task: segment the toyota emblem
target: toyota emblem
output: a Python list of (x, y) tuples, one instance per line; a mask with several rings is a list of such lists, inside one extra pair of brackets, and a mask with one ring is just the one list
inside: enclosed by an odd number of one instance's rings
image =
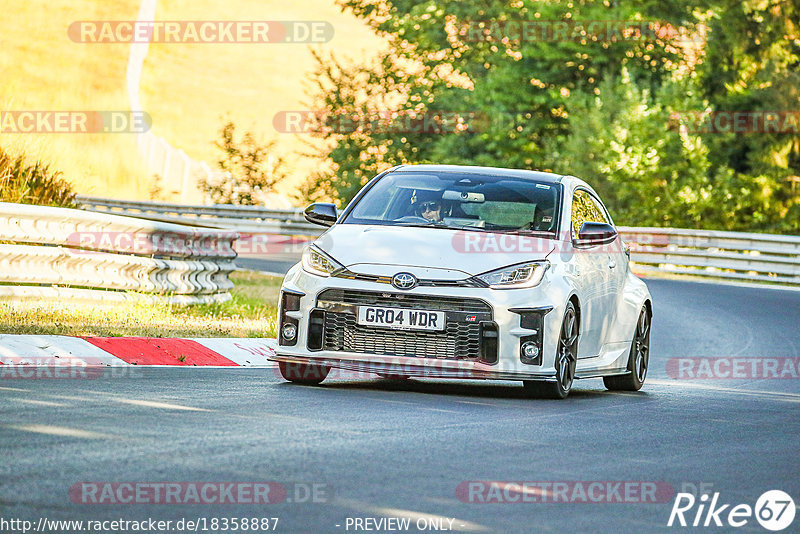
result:
[(405, 272), (401, 272), (396, 274), (392, 279), (392, 284), (395, 288), (403, 290), (409, 290), (415, 287), (418, 282), (417, 278), (413, 275)]

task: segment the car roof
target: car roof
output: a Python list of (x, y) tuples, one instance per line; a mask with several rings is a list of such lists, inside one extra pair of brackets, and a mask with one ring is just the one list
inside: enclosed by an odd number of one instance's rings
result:
[(479, 174), (484, 175), (513, 177), (552, 183), (560, 183), (564, 175), (538, 171), (492, 167), (478, 166), (444, 165), (432, 164), (423, 164), (419, 165), (401, 165), (389, 171), (391, 173), (422, 172), (448, 172), (466, 174)]

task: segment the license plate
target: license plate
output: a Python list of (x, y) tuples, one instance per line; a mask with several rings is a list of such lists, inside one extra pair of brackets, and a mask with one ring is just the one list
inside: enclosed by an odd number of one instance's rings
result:
[(446, 316), (444, 312), (399, 308), (390, 308), (367, 306), (359, 306), (358, 311), (357, 324), (403, 330), (413, 330), (444, 331), (446, 324)]

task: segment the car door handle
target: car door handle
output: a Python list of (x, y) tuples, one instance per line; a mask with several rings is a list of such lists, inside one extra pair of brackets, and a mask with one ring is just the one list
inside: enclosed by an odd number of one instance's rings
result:
[(614, 269), (616, 266), (616, 262), (614, 260), (610, 260), (608, 266), (610, 269)]

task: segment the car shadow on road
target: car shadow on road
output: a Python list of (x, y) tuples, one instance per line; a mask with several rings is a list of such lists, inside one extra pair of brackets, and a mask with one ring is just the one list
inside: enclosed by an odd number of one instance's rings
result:
[[(308, 389), (320, 388), (331, 391), (350, 391), (403, 392), (442, 396), (454, 396), (493, 399), (522, 399), (546, 402), (550, 399), (536, 399), (518, 382), (484, 381), (458, 381), (427, 379), (402, 379), (398, 380), (377, 378), (373, 380), (343, 380), (327, 382), (319, 386), (313, 386)], [(601, 384), (593, 381), (576, 385), (566, 400), (577, 400), (604, 397), (624, 396), (645, 400), (653, 397), (646, 391), (630, 392), (613, 392), (605, 390)], [(308, 387), (286, 383), (287, 387)]]

